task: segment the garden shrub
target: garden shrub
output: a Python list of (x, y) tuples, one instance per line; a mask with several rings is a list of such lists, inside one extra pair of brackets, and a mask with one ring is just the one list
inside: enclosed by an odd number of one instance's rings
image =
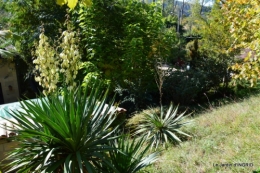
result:
[(165, 80), (163, 88), (163, 98), (164, 102), (168, 102), (172, 101), (175, 103), (185, 104), (189, 104), (196, 101), (196, 99), (202, 96), (204, 97), (203, 94), (211, 90), (217, 90), (223, 82), (223, 80), (227, 74), (227, 64), (224, 62), (218, 62), (214, 59), (206, 58), (201, 58), (193, 62), (193, 65), (190, 70), (179, 71), (179, 70), (172, 72)]
[(174, 103), (187, 104), (191, 103), (195, 98), (203, 89), (203, 83), (205, 79), (203, 75), (200, 73), (193, 70), (189, 70), (191, 71), (185, 71), (183, 72), (179, 71), (173, 72), (170, 76), (165, 79), (163, 90), (163, 98), (164, 102), (173, 101)]

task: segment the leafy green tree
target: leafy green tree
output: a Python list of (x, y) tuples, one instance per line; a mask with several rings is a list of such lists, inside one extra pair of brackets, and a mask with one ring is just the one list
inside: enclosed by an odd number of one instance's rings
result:
[[(193, 28), (193, 32), (202, 38), (198, 41), (197, 49), (199, 54), (200, 60), (197, 62), (193, 62), (200, 66), (208, 66), (213, 67), (210, 69), (216, 69), (212, 65), (218, 66), (219, 71), (216, 74), (216, 71), (212, 72), (219, 76), (219, 83), (223, 77), (227, 83), (228, 81), (227, 70), (230, 65), (234, 62), (234, 56), (236, 52), (234, 51), (227, 51), (232, 43), (234, 42), (234, 39), (230, 37), (228, 21), (227, 18), (223, 17), (223, 12), (220, 5), (217, 3), (215, 3), (212, 8), (211, 12), (206, 15), (202, 16), (199, 13), (199, 7), (195, 10), (196, 12), (194, 16), (194, 22), (197, 27)], [(202, 61), (204, 61), (204, 65)]]
[(260, 20), (258, 16), (260, 9), (259, 10), (260, 2), (257, 0), (253, 0), (249, 1), (243, 0), (231, 0), (227, 1), (222, 1), (223, 5), (223, 12), (227, 18), (230, 34), (234, 41), (231, 46), (229, 50), (231, 51), (239, 49), (244, 50), (249, 50), (247, 55), (242, 63), (237, 63), (231, 68), (237, 72), (233, 77), (239, 81), (243, 81), (252, 85), (250, 86), (256, 86), (259, 82), (260, 71), (259, 69), (260, 63), (259, 54), (260, 56), (259, 45), (260, 41), (259, 37), (260, 35), (259, 28)]
[[(198, 15), (198, 11), (197, 13), (197, 17), (195, 19), (196, 24), (200, 27), (194, 29), (194, 32), (202, 37), (203, 38), (199, 41), (200, 43), (200, 52), (209, 57), (213, 57), (220, 56), (226, 54), (227, 57), (227, 50), (230, 46), (234, 40), (234, 39), (230, 37), (229, 30), (230, 25), (227, 25), (228, 21), (226, 20), (228, 19), (223, 17), (223, 12), (220, 5), (217, 3), (215, 3), (212, 8), (211, 12), (207, 14), (204, 18)], [(225, 56), (220, 60), (224, 60)], [(234, 53), (229, 55), (234, 55)]]
[(229, 67), (233, 62), (235, 52), (228, 52), (229, 47), (233, 43), (234, 39), (230, 37), (229, 28), (226, 23), (229, 21), (223, 16), (223, 12), (219, 4), (215, 4), (210, 12), (205, 14), (200, 14), (201, 6), (199, 1), (195, 1), (196, 3), (192, 6), (191, 15), (188, 19), (191, 24), (191, 31), (189, 34), (195, 35), (196, 39), (186, 44), (186, 55), (191, 67), (189, 71), (181, 72), (174, 72), (165, 80), (163, 92), (172, 91), (169, 93), (164, 95), (164, 100), (171, 100), (176, 103), (187, 104), (191, 103), (204, 96), (204, 93), (214, 90), (216, 92), (220, 91), (225, 92), (230, 81), (230, 77), (228, 71)]
[(200, 20), (201, 16), (200, 14), (201, 6), (199, 0), (194, 0), (193, 3), (192, 5), (191, 3), (191, 11), (190, 9), (191, 14), (190, 15), (187, 19), (187, 23), (188, 31), (189, 35), (197, 35), (194, 33), (194, 29), (195, 30), (201, 25), (198, 25), (197, 20)]
[(161, 12), (155, 4), (148, 4), (133, 0), (128, 1), (102, 0), (95, 0), (90, 8), (83, 7), (79, 12), (80, 24), (84, 39), (83, 40), (88, 53), (87, 60), (89, 60), (97, 66), (102, 72), (102, 77), (113, 81), (113, 84), (131, 90), (132, 94), (140, 93), (140, 100), (142, 100), (145, 92), (155, 90), (156, 86), (154, 80), (154, 66), (155, 62), (158, 58), (165, 59), (169, 54), (171, 46), (175, 44), (176, 38), (175, 31), (171, 30), (167, 31), (168, 35), (163, 31), (164, 25)]

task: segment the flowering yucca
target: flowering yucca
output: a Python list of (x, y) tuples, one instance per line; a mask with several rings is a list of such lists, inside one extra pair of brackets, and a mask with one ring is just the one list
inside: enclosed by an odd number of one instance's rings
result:
[(50, 93), (56, 90), (57, 88), (57, 84), (59, 80), (59, 73), (58, 75), (59, 67), (59, 62), (55, 59), (56, 53), (54, 48), (50, 45), (48, 41), (48, 37), (41, 33), (40, 36), (39, 44), (37, 48), (35, 53), (37, 57), (32, 63), (36, 64), (35, 68), (38, 72), (39, 70), (39, 75), (35, 77), (35, 79), (44, 89), (44, 94)]
[(57, 90), (57, 85), (60, 78), (60, 74), (63, 74), (64, 81), (64, 85), (71, 91), (76, 85), (74, 81), (78, 72), (79, 67), (81, 62), (80, 63), (81, 56), (79, 52), (77, 42), (76, 33), (71, 31), (64, 31), (62, 34), (62, 41), (58, 47), (56, 48), (50, 45), (48, 37), (41, 33), (39, 38), (40, 38), (38, 47), (36, 49), (35, 53), (37, 57), (33, 62), (36, 65), (35, 68), (40, 74), (34, 78), (44, 89), (43, 93), (46, 95), (53, 92)]

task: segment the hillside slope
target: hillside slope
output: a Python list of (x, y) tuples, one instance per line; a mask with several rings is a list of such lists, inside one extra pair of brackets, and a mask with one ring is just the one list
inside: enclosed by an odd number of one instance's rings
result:
[(190, 140), (183, 143), (179, 146), (171, 147), (164, 151), (159, 161), (155, 164), (147, 169), (151, 173), (217, 173), (215, 172), (224, 173), (248, 173), (260, 168), (260, 147), (259, 143), (260, 139), (260, 95), (258, 95), (244, 100), (238, 103), (233, 103), (214, 110), (210, 112), (198, 115), (194, 120), (194, 123), (185, 129), (188, 132), (192, 133), (194, 137)]

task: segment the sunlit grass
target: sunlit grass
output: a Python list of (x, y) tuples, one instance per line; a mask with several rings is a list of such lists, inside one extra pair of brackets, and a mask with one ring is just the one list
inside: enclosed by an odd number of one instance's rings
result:
[[(218, 172), (225, 173), (247, 173), (260, 168), (260, 144), (259, 146), (260, 138), (260, 95), (257, 96), (252, 97), (241, 102), (231, 104), (215, 109), (210, 112), (198, 115), (194, 119), (194, 123), (184, 129), (186, 131), (194, 135), (193, 139), (182, 143), (180, 146), (173, 146), (164, 151), (158, 162), (145, 169), (151, 173), (189, 173), (193, 172), (200, 173), (214, 173)], [(225, 166), (216, 166), (216, 164), (229, 164)], [(244, 163), (250, 164), (247, 167)], [(241, 165), (234, 165), (236, 164), (243, 164)]]

